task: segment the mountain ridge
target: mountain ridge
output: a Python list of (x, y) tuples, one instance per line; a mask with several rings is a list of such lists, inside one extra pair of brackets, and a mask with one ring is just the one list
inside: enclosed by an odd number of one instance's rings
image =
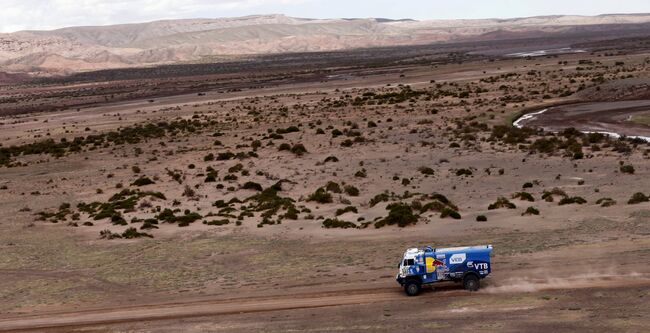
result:
[(398, 46), (457, 41), (467, 39), (493, 39), (549, 33), (559, 33), (568, 31), (572, 28), (605, 25), (650, 24), (650, 14), (605, 14), (597, 16), (559, 15), (504, 19), (455, 20), (435, 20), (419, 21), (407, 19), (364, 18), (324, 19), (294, 18), (280, 14), (246, 16), (234, 18), (162, 20), (143, 23), (134, 23), (104, 26), (69, 27), (46, 31), (30, 30), (0, 34), (0, 71), (18, 73), (70, 74), (74, 72), (125, 67), (147, 66), (200, 60), (206, 57), (272, 54), (277, 53), (332, 51), (371, 47)]

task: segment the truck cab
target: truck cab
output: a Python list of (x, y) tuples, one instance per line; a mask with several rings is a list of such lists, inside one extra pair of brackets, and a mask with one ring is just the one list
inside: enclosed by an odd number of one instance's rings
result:
[(492, 245), (445, 248), (435, 248), (431, 247), (406, 249), (398, 266), (397, 282), (403, 287), (408, 296), (418, 295), (423, 285), (428, 285), (438, 282), (448, 281), (461, 282), (466, 290), (475, 291), (480, 288), (480, 281), (488, 276), (491, 272), (490, 256), (492, 251)]

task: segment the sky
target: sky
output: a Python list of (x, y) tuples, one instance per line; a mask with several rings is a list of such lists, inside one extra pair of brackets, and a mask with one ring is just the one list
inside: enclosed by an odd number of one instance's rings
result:
[(182, 1), (166, 0), (0, 0), (0, 32), (11, 32), (21, 30), (47, 30), (70, 26), (103, 25), (145, 22), (163, 19), (232, 17), (261, 14), (283, 14), (296, 17), (315, 18), (351, 18), (366, 17), (426, 19), (460, 19), (529, 17), (527, 16), (572, 14), (579, 15), (596, 15), (608, 13), (650, 13), (650, 0), (445, 0), (401, 0), (397, 1), (385, 0), (186, 0)]

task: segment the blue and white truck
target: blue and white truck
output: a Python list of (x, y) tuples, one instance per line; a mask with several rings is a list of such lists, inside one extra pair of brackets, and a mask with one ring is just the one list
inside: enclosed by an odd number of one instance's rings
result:
[(403, 287), (407, 295), (415, 296), (420, 293), (422, 286), (445, 281), (462, 282), (464, 289), (471, 291), (477, 291), (480, 287), (480, 280), (488, 276), (491, 271), (490, 257), (492, 250), (492, 245), (446, 248), (411, 248), (405, 252), (399, 265), (399, 271), (396, 278), (398, 283)]

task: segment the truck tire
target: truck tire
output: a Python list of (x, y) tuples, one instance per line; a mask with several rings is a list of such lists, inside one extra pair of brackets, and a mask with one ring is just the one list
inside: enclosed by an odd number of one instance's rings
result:
[(475, 291), (479, 290), (480, 287), (480, 283), (479, 279), (476, 275), (472, 274), (467, 274), (463, 279), (463, 285), (465, 290), (471, 291)]
[(415, 280), (407, 280), (404, 286), (405, 293), (409, 296), (416, 296), (420, 293), (421, 289), (421, 284), (419, 281)]

